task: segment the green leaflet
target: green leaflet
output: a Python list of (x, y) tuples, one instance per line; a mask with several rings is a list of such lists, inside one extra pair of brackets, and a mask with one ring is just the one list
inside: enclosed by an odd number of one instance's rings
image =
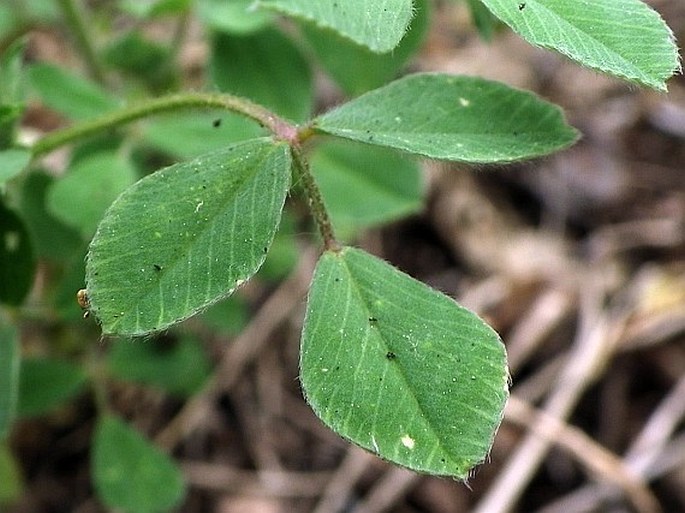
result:
[(313, 88), (311, 74), (307, 62), (294, 44), (276, 29), (268, 27), (259, 31), (241, 35), (219, 33), (213, 38), (210, 66), (212, 80), (221, 91), (248, 98), (272, 110), (282, 116), (297, 121), (303, 121), (309, 118), (313, 103)]
[(201, 343), (197, 339), (190, 337), (183, 337), (176, 341), (171, 341), (164, 339), (141, 343), (136, 340), (120, 340), (113, 344), (108, 354), (107, 365), (111, 374), (119, 379), (142, 383), (162, 389), (169, 393), (182, 397), (190, 397), (199, 390), (211, 371), (211, 364)]
[(365, 94), (315, 119), (313, 126), (320, 131), (346, 138), (383, 146), (387, 146), (433, 158), (478, 163), (506, 162), (546, 155), (571, 145), (578, 137), (576, 130), (566, 124), (560, 108), (539, 98), (532, 93), (515, 89), (500, 83), (472, 77), (427, 73), (408, 76)]
[(23, 218), (15, 212), (4, 205), (0, 199), (0, 303), (15, 305), (21, 304), (28, 293), (33, 283), (36, 266), (35, 253)]
[(141, 18), (154, 18), (162, 16), (175, 15), (180, 14), (187, 10), (190, 4), (190, 0), (119, 0), (120, 8), (132, 14)]
[(407, 62), (419, 49), (428, 33), (431, 7), (428, 0), (419, 0), (414, 2), (415, 14), (407, 31), (397, 47), (390, 52), (381, 54), (371, 51), (367, 47), (354, 42), (332, 30), (314, 26), (308, 23), (302, 23), (303, 32), (309, 45), (313, 50), (321, 64), (336, 82), (348, 95), (355, 96), (380, 86), (397, 77)]
[(255, 123), (248, 119), (239, 115), (221, 110), (212, 110), (199, 112), (177, 112), (166, 115), (161, 115), (147, 121), (144, 130), (146, 141), (156, 148), (180, 159), (184, 159), (196, 157), (223, 147), (227, 144), (258, 137), (264, 135), (265, 131)]
[[(59, 180), (41, 170), (27, 174), (22, 184), (20, 211), (24, 219), (32, 240), (37, 257), (52, 262), (66, 261), (72, 257), (82, 244), (80, 236), (54, 217), (48, 210), (47, 197), (50, 190)], [(70, 294), (70, 301), (73, 302), (73, 289)]]
[(136, 180), (136, 171), (128, 160), (115, 152), (101, 151), (78, 160), (70, 166), (67, 174), (52, 185), (47, 198), (47, 206), (52, 215), (68, 226), (80, 232), (86, 239), (92, 236), (105, 211), (118, 195)]
[(29, 76), (31, 84), (38, 93), (42, 101), (51, 108), (73, 119), (79, 120), (97, 117), (118, 107), (120, 103), (98, 85), (59, 67), (47, 64), (35, 64), (29, 70)]
[(504, 348), (497, 334), (482, 320), (447, 297), (361, 250), (345, 247), (340, 252), (324, 252), (317, 266), (310, 291), (301, 344), (301, 381), (307, 399), (318, 416), (340, 435), (392, 462), (421, 472), (465, 478), (471, 468), (485, 458), (501, 418), (508, 392), (508, 375)]
[(21, 361), (18, 413), (22, 416), (34, 416), (44, 414), (64, 403), (82, 390), (88, 378), (82, 368), (66, 361), (44, 358), (29, 358)]
[(311, 156), (311, 167), (320, 188), (337, 233), (344, 238), (346, 234), (352, 234), (359, 228), (394, 220), (420, 210), (422, 206), (422, 185), (419, 167), (413, 158), (385, 148), (337, 139), (328, 141), (316, 147)]
[(287, 145), (264, 138), (247, 141), (159, 171), (142, 179), (122, 194), (107, 211), (90, 246), (86, 266), (86, 281), (91, 310), (101, 323), (105, 334), (139, 335), (163, 329), (192, 315), (229, 294), (257, 271), (263, 262), (278, 225), (290, 181), (290, 156)]
[(24, 149), (9, 149), (0, 151), (0, 189), (6, 181), (11, 179), (21, 173), (30, 161), (31, 155), (29, 151)]
[(272, 22), (273, 15), (271, 13), (254, 9), (254, 0), (198, 0), (197, 7), (199, 17), (207, 26), (221, 32), (225, 32), (231, 34), (247, 34), (263, 28)]
[(128, 513), (160, 513), (168, 511), (179, 503), (185, 495), (185, 486), (181, 472), (170, 458), (145, 439), (135, 430), (114, 416), (106, 415), (100, 419), (97, 425), (93, 442), (91, 472), (96, 491), (104, 504), (111, 508)]
[(14, 327), (3, 323), (0, 318), (0, 444), (5, 439), (9, 432), (15, 418), (19, 384), (19, 367), (20, 356), (17, 332)]
[(6, 442), (0, 441), (0, 506), (13, 503), (19, 499), (24, 491), (24, 486), (19, 463), (10, 450), (9, 446)]
[(376, 0), (372, 2), (364, 0), (258, 0), (256, 5), (266, 7), (285, 14), (310, 21), (320, 26), (332, 29), (377, 53), (389, 52), (399, 44), (412, 17), (412, 0)]
[(523, 0), (518, 2), (511, 0), (481, 0), (485, 5), (499, 18), (530, 43), (545, 48), (555, 50), (587, 67), (614, 75), (662, 91), (666, 90), (665, 81), (680, 69), (678, 52), (672, 32), (658, 14), (641, 0)]

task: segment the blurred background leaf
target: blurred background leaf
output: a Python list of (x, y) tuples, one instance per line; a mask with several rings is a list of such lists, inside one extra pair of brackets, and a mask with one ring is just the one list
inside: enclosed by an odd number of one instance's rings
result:
[(318, 60), (346, 94), (353, 97), (380, 86), (397, 77), (404, 66), (419, 50), (425, 39), (429, 25), (431, 10), (429, 0), (416, 0), (414, 4), (414, 15), (407, 32), (397, 47), (390, 52), (380, 54), (372, 51), (367, 47), (356, 43), (332, 30), (302, 22), (301, 27)]
[(198, 0), (197, 4), (199, 17), (207, 27), (218, 31), (237, 35), (246, 34), (260, 30), (270, 24), (275, 16), (267, 11), (256, 9), (254, 0), (235, 0), (231, 1), (221, 0)]
[(203, 347), (197, 339), (189, 336), (182, 336), (177, 340), (162, 338), (151, 341), (119, 340), (112, 345), (107, 357), (107, 366), (111, 374), (120, 379), (151, 385), (178, 396), (188, 397), (199, 390), (210, 373), (210, 363)]
[(210, 65), (210, 74), (212, 81), (220, 91), (242, 96), (273, 110), (283, 117), (299, 122), (304, 121), (309, 118), (313, 105), (313, 85), (308, 63), (295, 45), (279, 31), (273, 28), (266, 28), (256, 32), (241, 36), (222, 33), (216, 33), (213, 38)]
[(412, 0), (385, 0), (381, 2), (369, 2), (365, 0), (319, 0), (314, 3), (309, 0), (259, 0), (256, 5), (266, 7), (287, 15), (310, 21), (316, 25), (332, 29), (377, 53), (388, 53), (397, 46), (405, 33), (413, 14)]
[(123, 155), (107, 152), (103, 152), (90, 155), (75, 162), (68, 170), (67, 174), (52, 184), (47, 197), (47, 207), (54, 217), (60, 220), (66, 225), (78, 231), (86, 239), (92, 237), (107, 208), (125, 189), (135, 182), (137, 174), (131, 163)]
[(36, 266), (35, 254), (26, 225), (21, 217), (13, 210), (6, 207), (0, 197), (0, 302), (12, 305), (19, 305), (27, 295), (33, 283)]
[(94, 436), (91, 471), (96, 491), (106, 506), (127, 513), (161, 513), (169, 510), (180, 503), (185, 494), (185, 486), (181, 472), (170, 458), (154, 446), (136, 430), (114, 416), (106, 415), (99, 419)]
[(419, 211), (423, 205), (423, 199), (421, 177), (419, 166), (411, 156), (403, 155), (390, 149), (342, 140), (327, 140), (315, 148), (311, 155), (311, 165), (338, 235), (347, 240), (360, 229), (395, 220)]
[(29, 77), (31, 86), (45, 105), (71, 119), (82, 120), (99, 116), (118, 107), (121, 103), (98, 85), (65, 68), (46, 63), (35, 64), (29, 68)]
[(20, 351), (16, 329), (12, 326), (7, 324), (0, 318), (0, 446), (4, 446), (3, 443), (9, 432), (16, 413), (19, 385), (19, 369)]
[(69, 361), (45, 358), (26, 358), (21, 361), (18, 414), (24, 417), (42, 415), (63, 404), (82, 391), (87, 381), (87, 377), (82, 367)]
[(182, 112), (158, 116), (145, 122), (143, 130), (146, 142), (169, 155), (181, 159), (193, 158), (211, 151), (219, 149), (227, 144), (257, 137), (266, 134), (265, 130), (252, 121), (241, 116), (223, 111), (201, 111), (188, 113)]

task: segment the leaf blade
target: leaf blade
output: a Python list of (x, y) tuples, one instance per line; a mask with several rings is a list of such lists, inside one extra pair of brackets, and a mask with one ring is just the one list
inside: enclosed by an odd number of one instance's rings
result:
[(402, 38), (412, 17), (412, 0), (382, 0), (371, 2), (367, 2), (363, 0), (319, 0), (315, 2), (308, 0), (260, 0), (257, 5), (266, 7), (285, 14), (313, 22), (320, 26), (332, 29), (360, 44), (365, 46), (378, 53), (388, 52), (397, 46)]
[(9, 149), (0, 151), (0, 187), (7, 181), (10, 180), (22, 172), (26, 168), (30, 161), (31, 155), (29, 151), (24, 149)]
[(430, 19), (430, 3), (426, 0), (414, 0), (415, 14), (403, 38), (392, 52), (380, 54), (354, 42), (332, 30), (320, 28), (308, 23), (302, 23), (302, 29), (307, 41), (321, 64), (341, 88), (350, 96), (356, 96), (386, 83), (399, 76), (399, 72), (419, 49), (427, 36)]
[(0, 303), (15, 305), (21, 304), (27, 295), (33, 283), (37, 265), (33, 246), (29, 232), (23, 219), (17, 212), (6, 207), (0, 199)]
[(353, 234), (357, 229), (398, 219), (419, 210), (423, 204), (423, 188), (418, 164), (412, 159), (386, 148), (339, 140), (323, 141), (311, 154), (311, 169), (317, 181), (337, 234)]
[(120, 379), (145, 384), (165, 391), (170, 394), (182, 397), (190, 397), (200, 389), (207, 376), (211, 373), (211, 364), (201, 344), (197, 339), (190, 337), (182, 337), (171, 344), (167, 341), (161, 343), (154, 341), (144, 344), (127, 341), (120, 341), (112, 346), (107, 356), (107, 366), (111, 375)]
[(273, 14), (269, 12), (259, 11), (252, 9), (254, 2), (253, 0), (235, 0), (231, 2), (226, 2), (222, 0), (199, 0), (197, 6), (199, 17), (205, 25), (215, 30), (233, 34), (247, 34), (261, 29), (272, 22)]
[(98, 494), (106, 505), (130, 513), (159, 513), (167, 511), (180, 502), (185, 494), (185, 484), (180, 471), (169, 457), (147, 441), (143, 436), (116, 417), (106, 414), (99, 420), (93, 441), (92, 466), (93, 481)]
[(25, 417), (30, 417), (44, 414), (57, 407), (73, 397), (80, 392), (87, 381), (87, 377), (81, 368), (66, 361), (44, 358), (30, 358), (22, 360), (19, 388), (18, 414)]
[(111, 96), (98, 85), (63, 69), (52, 65), (39, 63), (32, 66), (28, 73), (31, 85), (40, 96), (42, 101), (51, 108), (75, 120), (82, 120), (95, 117), (119, 107), (119, 102)]
[(129, 186), (133, 184), (136, 178), (136, 171), (130, 161), (115, 152), (103, 151), (86, 156), (71, 165), (66, 175), (54, 183), (48, 192), (47, 203), (48, 210), (54, 217), (73, 229), (77, 230), (86, 238), (93, 236), (99, 222), (108, 206)]
[(197, 157), (223, 147), (227, 144), (255, 138), (265, 135), (266, 131), (250, 120), (242, 116), (224, 111), (214, 110), (203, 112), (197, 112), (187, 113), (177, 112), (172, 115), (161, 115), (147, 121), (144, 127), (145, 141), (158, 149), (181, 160)]
[(10, 430), (16, 414), (19, 385), (20, 357), (17, 330), (13, 327), (0, 321), (0, 442), (4, 441)]
[(482, 0), (489, 10), (531, 44), (545, 48), (555, 50), (585, 66), (666, 92), (665, 81), (680, 69), (677, 47), (671, 30), (656, 12), (641, 0), (594, 0), (581, 2), (570, 2), (566, 0), (529, 0), (525, 2), (513, 2), (506, 0)]
[(210, 73), (212, 80), (219, 90), (248, 98), (287, 118), (297, 121), (302, 121), (309, 118), (313, 103), (312, 79), (308, 63), (295, 45), (279, 31), (270, 26), (257, 32), (240, 35), (218, 33), (213, 37), (210, 65)]
[(578, 137), (577, 131), (566, 124), (560, 108), (539, 98), (532, 93), (515, 89), (503, 84), (475, 77), (455, 76), (436, 73), (420, 73), (405, 77), (361, 96), (317, 118), (314, 122), (314, 128), (325, 133), (372, 144), (390, 147), (433, 158), (474, 163), (508, 162), (545, 155), (571, 145)]
[(421, 472), (465, 478), (471, 468), (486, 456), (499, 423), (506, 398), (508, 378), (504, 348), (496, 333), (477, 317), (448, 298), (360, 250), (345, 247), (339, 253), (325, 252), (317, 266), (309, 295), (301, 348), (301, 382), (309, 403), (323, 422), (347, 439), (393, 462)]
[(229, 294), (255, 273), (263, 262), (278, 225), (290, 181), (290, 155), (286, 145), (265, 138), (243, 142), (184, 163), (177, 164), (148, 176), (124, 192), (107, 211), (90, 246), (86, 264), (86, 281), (91, 310), (100, 321), (104, 333), (139, 335), (163, 329), (192, 315)]

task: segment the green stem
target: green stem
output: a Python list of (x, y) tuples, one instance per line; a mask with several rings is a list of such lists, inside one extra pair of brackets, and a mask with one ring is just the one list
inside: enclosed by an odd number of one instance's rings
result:
[(106, 114), (99, 118), (76, 125), (47, 135), (35, 143), (32, 148), (34, 158), (48, 153), (60, 147), (107, 130), (110, 130), (142, 118), (165, 112), (194, 108), (217, 108), (227, 110), (241, 114), (256, 121), (269, 130), (278, 138), (292, 143), (297, 136), (296, 128), (266, 109), (245, 99), (232, 96), (208, 93), (185, 93), (156, 99), (148, 100), (143, 103)]
[(83, 16), (83, 6), (75, 3), (79, 0), (57, 0), (65, 19), (82, 54), (91, 77), (100, 83), (104, 83), (104, 74), (103, 67), (97, 56), (95, 47)]
[(310, 170), (309, 165), (302, 152), (301, 148), (296, 144), (292, 144), (291, 151), (295, 166), (309, 202), (309, 206), (322, 238), (325, 250), (335, 251), (339, 251), (342, 247), (335, 238), (333, 227), (322, 197), (320, 190)]
[(296, 127), (263, 107), (243, 98), (228, 95), (205, 93), (185, 93), (151, 100), (140, 104), (109, 113), (97, 119), (54, 132), (37, 141), (32, 148), (33, 158), (46, 154), (60, 147), (107, 130), (113, 129), (136, 120), (164, 112), (195, 108), (218, 108), (241, 114), (252, 119), (273, 133), (275, 138), (287, 142), (290, 146), (293, 159), (308, 198), (312, 214), (321, 234), (326, 249), (336, 251), (341, 247), (335, 238), (332, 225), (320, 191), (309, 168), (308, 163), (301, 152), (301, 142), (313, 134), (306, 127), (301, 131)]

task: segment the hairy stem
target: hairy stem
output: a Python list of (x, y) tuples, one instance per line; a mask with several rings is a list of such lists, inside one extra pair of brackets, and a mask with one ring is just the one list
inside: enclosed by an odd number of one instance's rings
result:
[(325, 250), (338, 251), (341, 247), (335, 237), (333, 227), (322, 197), (320, 190), (310, 170), (308, 162), (303, 156), (301, 148), (297, 145), (291, 145), (291, 151), (296, 169), (308, 199), (309, 206), (322, 238)]
[(76, 125), (47, 135), (34, 144), (32, 148), (34, 158), (50, 152), (60, 147), (104, 131), (110, 130), (134, 121), (160, 113), (195, 108), (216, 108), (223, 109), (241, 114), (256, 121), (261, 125), (268, 129), (278, 138), (293, 144), (297, 135), (297, 131), (295, 127), (266, 109), (245, 99), (227, 95), (208, 93), (185, 93), (151, 100), (106, 114), (99, 118)]
[(301, 179), (308, 199), (312, 214), (321, 234), (325, 249), (334, 251), (340, 249), (340, 244), (336, 241), (332, 225), (321, 194), (302, 152), (300, 143), (312, 135), (311, 130), (306, 128), (298, 132), (298, 127), (279, 117), (263, 107), (245, 99), (229, 95), (205, 93), (184, 93), (151, 100), (106, 114), (99, 118), (76, 125), (47, 135), (35, 143), (32, 148), (33, 158), (46, 154), (58, 148), (104, 131), (110, 130), (142, 118), (165, 112), (195, 108), (218, 108), (241, 114), (257, 122), (270, 131), (276, 138), (289, 144), (296, 169)]
[(77, 0), (57, 0), (69, 28), (73, 35), (85, 61), (89, 73), (93, 79), (100, 83), (104, 83), (104, 73), (102, 65), (97, 55), (93, 41), (87, 27), (87, 23), (83, 16), (83, 5), (77, 5)]

